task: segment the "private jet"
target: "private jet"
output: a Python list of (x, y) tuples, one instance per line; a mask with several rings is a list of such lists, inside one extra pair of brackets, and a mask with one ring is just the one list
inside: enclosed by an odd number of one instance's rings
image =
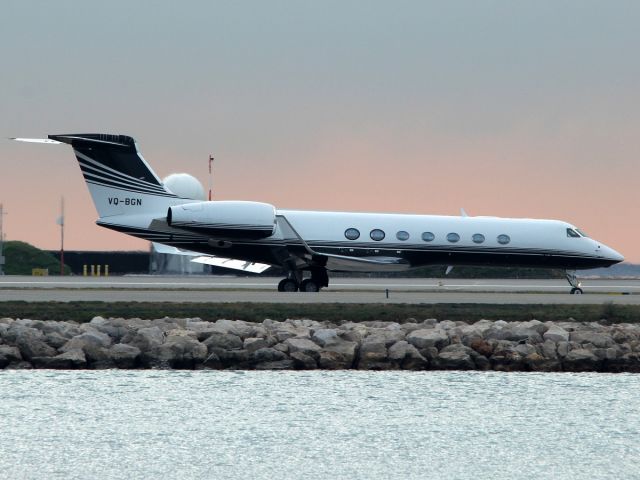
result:
[(185, 192), (178, 182), (161, 181), (142, 156), (134, 139), (130, 136), (107, 134), (63, 134), (41, 139), (14, 138), (19, 141), (71, 145), (98, 213), (97, 225), (153, 242), (160, 251), (193, 255), (193, 261), (250, 272), (259, 273), (272, 266), (282, 267), (288, 275), (278, 283), (278, 290), (284, 292), (316, 292), (329, 285), (329, 272), (395, 272), (432, 265), (448, 265), (448, 270), (458, 265), (480, 266), (533, 267), (564, 270), (573, 295), (584, 293), (575, 275), (576, 270), (606, 267), (623, 261), (623, 256), (569, 223), (557, 220), (504, 218), (460, 215), (452, 216), (290, 210), (280, 209), (270, 204), (252, 201), (207, 201)]

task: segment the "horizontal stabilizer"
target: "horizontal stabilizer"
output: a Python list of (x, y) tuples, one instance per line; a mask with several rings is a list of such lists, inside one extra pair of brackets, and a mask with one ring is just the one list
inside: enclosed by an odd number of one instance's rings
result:
[(35, 138), (10, 138), (10, 141), (11, 140), (22, 142), (33, 143), (54, 144), (61, 144), (62, 142), (46, 138), (47, 139)]

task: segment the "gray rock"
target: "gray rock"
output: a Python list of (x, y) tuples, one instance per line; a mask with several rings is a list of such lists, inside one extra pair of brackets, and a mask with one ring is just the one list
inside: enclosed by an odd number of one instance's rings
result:
[(109, 356), (107, 351), (111, 344), (111, 338), (107, 335), (98, 331), (89, 331), (74, 337), (66, 342), (59, 350), (59, 351), (63, 353), (75, 350), (81, 349), (89, 362), (98, 362), (108, 360)]
[(197, 321), (190, 320), (185, 324), (187, 329), (196, 333), (197, 338), (200, 342), (204, 342), (214, 331), (220, 333), (218, 329), (217, 330), (212, 322), (202, 321), (201, 320)]
[[(221, 368), (238, 369), (251, 368), (251, 364), (249, 360), (249, 352), (246, 350), (235, 350), (213, 349), (213, 351), (209, 352), (205, 366), (212, 368)], [(215, 366), (215, 357), (218, 357), (219, 366)]]
[(618, 373), (621, 372), (636, 373), (640, 373), (640, 353), (636, 352), (628, 352), (617, 358), (603, 362), (606, 369), (606, 371)]
[(394, 362), (399, 365), (401, 369), (408, 370), (424, 370), (428, 368), (429, 364), (428, 360), (412, 345), (405, 341), (403, 340), (397, 342), (388, 349), (388, 357), (391, 362)]
[(440, 350), (449, 344), (449, 338), (446, 332), (438, 329), (422, 329), (414, 331), (407, 335), (406, 340), (420, 350), (432, 347), (434, 347)]
[(134, 346), (138, 348), (143, 352), (146, 352), (158, 347), (165, 341), (165, 336), (162, 330), (157, 326), (141, 328), (124, 336), (121, 340), (121, 343), (126, 343)]
[(287, 353), (289, 352), (289, 347), (287, 344), (283, 343), (277, 343), (271, 348), (273, 348), (280, 351)]
[(557, 353), (559, 357), (563, 358), (567, 356), (570, 350), (570, 347), (569, 342), (565, 341), (561, 341), (557, 343)]
[(14, 336), (15, 340), (14, 343), (19, 349), (23, 358), (30, 361), (35, 357), (52, 357), (58, 354), (58, 352), (44, 341), (44, 336), (41, 331), (28, 327), (14, 324), (10, 326), (9, 333), (15, 327)]
[(578, 348), (570, 351), (562, 361), (563, 370), (574, 372), (583, 371), (596, 371), (600, 365), (600, 361), (593, 352), (585, 349)]
[(533, 371), (544, 372), (557, 371), (561, 370), (561, 365), (557, 357), (547, 358), (535, 352), (528, 355), (523, 359), (523, 363), (527, 366), (529, 370)]
[(127, 334), (132, 330), (126, 320), (121, 318), (111, 319), (105, 319), (101, 317), (95, 317), (88, 323), (98, 331), (107, 335), (111, 338), (113, 342), (118, 342)]
[(405, 339), (406, 335), (404, 331), (400, 329), (386, 330), (388, 329), (378, 329), (371, 333), (370, 335), (366, 337), (365, 341), (370, 341), (377, 342), (382, 341), (385, 345), (388, 348), (397, 342)]
[(307, 370), (316, 369), (318, 366), (316, 360), (309, 356), (297, 351), (298, 352), (293, 352), (290, 356), (293, 361), (296, 368), (298, 369)]
[(546, 340), (541, 346), (541, 353), (544, 358), (551, 359), (557, 359), (558, 355), (557, 350), (557, 346), (555, 342), (551, 340)]
[(243, 343), (242, 339), (238, 336), (234, 334), (229, 333), (225, 333), (213, 332), (204, 342), (209, 352), (213, 351), (214, 349), (235, 350), (239, 350), (243, 348)]
[(495, 325), (484, 333), (486, 339), (504, 340), (518, 342), (524, 342), (536, 344), (543, 341), (542, 337), (535, 328), (519, 325), (521, 324), (507, 324), (503, 326)]
[(262, 348), (266, 348), (272, 346), (269, 341), (265, 338), (256, 337), (252, 337), (244, 340), (242, 348), (250, 352), (253, 352)]
[(363, 370), (382, 370), (392, 368), (393, 364), (387, 361), (388, 353), (384, 341), (369, 341), (362, 344), (359, 351), (357, 364), (357, 368)]
[(555, 342), (565, 342), (569, 341), (569, 332), (563, 328), (559, 326), (555, 325), (551, 325), (543, 334), (543, 338), (546, 342), (547, 340)]
[(507, 347), (505, 348), (494, 348), (494, 352), (490, 359), (491, 364), (494, 370), (501, 371), (521, 371), (529, 369), (523, 361), (523, 357), (512, 347)]
[(311, 357), (318, 361), (320, 357), (320, 353), (321, 349), (318, 345), (309, 339), (303, 338), (289, 338), (283, 343), (288, 346), (290, 353), (299, 352)]
[(18, 348), (14, 346), (0, 345), (0, 369), (4, 368), (13, 362), (18, 362), (22, 360), (22, 357)]
[[(341, 368), (351, 368), (354, 362), (358, 345), (356, 342), (345, 340), (337, 335), (333, 335), (329, 332), (335, 329), (323, 329), (323, 333), (319, 336), (313, 336), (320, 342), (323, 344), (323, 351), (332, 353), (334, 355), (325, 355), (325, 359), (324, 364), (330, 365), (334, 368), (334, 364), (338, 364), (342, 366)], [(314, 358), (319, 363), (319, 359)]]
[(136, 347), (131, 345), (119, 343), (111, 346), (108, 353), (111, 360), (117, 368), (126, 369), (132, 369), (136, 367), (142, 351)]
[(230, 320), (222, 319), (215, 321), (214, 326), (215, 330), (222, 333), (232, 334), (242, 338), (260, 337), (266, 334), (265, 328), (261, 325), (243, 321), (241, 320)]
[(44, 334), (44, 341), (53, 348), (58, 349), (65, 345), (69, 339), (69, 338), (63, 336), (55, 332), (54, 332)]
[(29, 362), (27, 361), (16, 361), (11, 363), (6, 367), (4, 368), (7, 370), (28, 370), (33, 369), (33, 365)]
[(287, 359), (288, 360), (283, 360), (271, 362), (267, 362), (256, 365), (255, 368), (257, 370), (291, 370), (295, 368), (295, 364), (293, 360)]
[(189, 369), (193, 368), (198, 364), (204, 363), (208, 356), (207, 347), (193, 338), (186, 336), (170, 336), (166, 338), (165, 342), (153, 348), (148, 352), (142, 351), (142, 359), (147, 365), (157, 368), (166, 368)]
[(224, 366), (218, 355), (213, 352), (208, 354), (207, 358), (205, 360), (202, 364), (202, 368), (209, 369), (220, 369), (224, 368)]
[(249, 354), (249, 360), (255, 364), (285, 360), (288, 358), (286, 354), (278, 350), (271, 348), (266, 347), (257, 350)]
[(348, 369), (352, 367), (352, 363), (347, 364), (344, 360), (344, 357), (340, 354), (335, 352), (325, 351), (320, 351), (320, 358), (318, 362), (319, 369), (330, 370), (337, 370)]
[(536, 354), (537, 352), (536, 348), (533, 345), (529, 344), (519, 344), (515, 346), (514, 350), (523, 357), (525, 357), (532, 354)]
[(80, 349), (71, 349), (64, 353), (53, 357), (36, 357), (32, 358), (32, 363), (35, 368), (56, 369), (68, 369), (85, 368), (87, 364), (84, 352)]
[(334, 343), (340, 340), (336, 329), (318, 329), (312, 334), (311, 338), (314, 342), (321, 346), (328, 344)]
[(585, 331), (577, 331), (570, 334), (570, 340), (579, 344), (585, 344), (589, 343), (593, 345), (598, 348), (606, 348), (614, 346), (616, 342), (612, 339), (610, 335), (602, 333)]
[(447, 370), (475, 370), (475, 364), (471, 355), (475, 352), (470, 348), (460, 344), (445, 347), (438, 355), (435, 360), (434, 364), (436, 368)]
[(599, 360), (613, 360), (622, 355), (620, 348), (616, 345), (615, 347), (603, 348), (597, 348), (592, 351)]

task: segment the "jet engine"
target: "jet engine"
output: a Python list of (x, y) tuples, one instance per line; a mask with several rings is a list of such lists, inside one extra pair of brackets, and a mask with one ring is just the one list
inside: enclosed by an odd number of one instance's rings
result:
[(245, 201), (206, 201), (185, 204), (169, 207), (167, 215), (167, 222), (169, 226), (206, 234), (215, 237), (246, 238), (256, 239), (269, 237), (274, 233), (276, 220), (275, 207), (265, 203)]

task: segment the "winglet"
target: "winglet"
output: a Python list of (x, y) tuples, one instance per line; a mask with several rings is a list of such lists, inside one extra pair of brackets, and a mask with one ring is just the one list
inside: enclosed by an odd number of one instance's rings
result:
[(465, 208), (461, 208), (460, 211), (462, 217), (468, 217), (468, 215), (464, 209)]

